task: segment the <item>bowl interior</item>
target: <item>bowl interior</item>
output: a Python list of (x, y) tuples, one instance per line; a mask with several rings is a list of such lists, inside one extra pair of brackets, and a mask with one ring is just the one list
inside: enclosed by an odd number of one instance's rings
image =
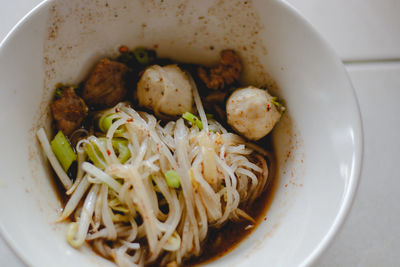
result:
[(54, 87), (59, 82), (73, 84), (82, 81), (96, 61), (105, 56), (115, 55), (118, 47), (123, 43), (131, 47), (142, 46), (156, 48), (159, 55), (182, 61), (209, 64), (216, 62), (219, 52), (225, 48), (232, 48), (239, 53), (244, 65), (243, 82), (260, 86), (269, 85), (274, 93), (286, 101), (288, 111), (273, 133), (279, 169), (274, 199), (266, 215), (266, 220), (237, 248), (219, 260), (211, 262), (209, 266), (258, 266), (266, 262), (274, 266), (294, 266), (311, 263), (322, 250), (340, 225), (349, 207), (357, 183), (361, 154), (361, 129), (356, 99), (342, 64), (308, 24), (288, 6), (277, 0), (259, 1), (124, 1), (45, 1), (24, 19), (0, 46), (0, 118), (5, 130), (0, 143), (5, 152), (0, 180), (0, 226), (3, 234), (12, 246), (26, 262), (33, 266), (112, 265), (85, 247), (79, 251), (72, 248), (65, 241), (66, 225), (54, 223), (62, 208), (54, 189), (48, 166), (42, 155), (34, 134), (39, 126), (49, 126), (49, 114), (48, 103), (52, 96)]

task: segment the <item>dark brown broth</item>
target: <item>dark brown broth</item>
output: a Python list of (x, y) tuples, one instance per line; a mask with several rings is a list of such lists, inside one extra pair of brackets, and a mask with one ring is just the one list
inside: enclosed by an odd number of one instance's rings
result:
[(185, 261), (185, 266), (195, 266), (200, 264), (204, 264), (217, 259), (225, 255), (234, 249), (247, 237), (252, 233), (263, 220), (266, 220), (266, 213), (272, 201), (275, 190), (276, 187), (272, 186), (262, 194), (253, 204), (247, 212), (255, 219), (256, 223), (253, 228), (245, 229), (250, 224), (248, 221), (236, 222), (230, 221), (221, 228), (219, 229), (210, 229), (208, 234), (207, 239), (202, 248), (202, 254), (198, 257)]
[(62, 205), (60, 205), (64, 208), (69, 198), (69, 197), (66, 193), (66, 191), (63, 185), (57, 175), (49, 163), (50, 172), (53, 179), (49, 179), (51, 180), (51, 185), (53, 188), (54, 192), (56, 192), (56, 195)]

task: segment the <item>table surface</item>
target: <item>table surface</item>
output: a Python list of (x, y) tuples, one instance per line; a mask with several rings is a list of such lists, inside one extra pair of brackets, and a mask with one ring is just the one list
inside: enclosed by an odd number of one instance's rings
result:
[[(301, 12), (326, 40), (331, 44), (343, 61), (352, 81), (360, 104), (364, 134), (364, 154), (362, 172), (358, 190), (353, 207), (341, 230), (336, 237), (329, 248), (314, 266), (400, 266), (400, 232), (397, 228), (400, 224), (400, 195), (397, 190), (400, 186), (400, 158), (397, 154), (400, 149), (398, 134), (400, 127), (400, 106), (397, 102), (400, 96), (400, 0), (286, 0)], [(0, 40), (2, 40), (15, 24), (41, 0), (21, 0), (7, 1), (3, 0), (0, 12)], [(0, 266), (20, 267), (25, 266), (0, 237)]]

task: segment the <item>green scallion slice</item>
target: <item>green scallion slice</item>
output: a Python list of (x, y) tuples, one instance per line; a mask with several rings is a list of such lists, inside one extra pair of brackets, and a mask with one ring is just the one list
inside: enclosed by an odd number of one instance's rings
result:
[(67, 171), (73, 162), (77, 159), (77, 155), (76, 154), (73, 150), (68, 140), (62, 132), (63, 131), (59, 131), (51, 142), (51, 148), (60, 163), (65, 171)]
[[(85, 144), (85, 150), (89, 158), (93, 163), (94, 165), (102, 170), (104, 170), (106, 166), (105, 165), (105, 161), (104, 157), (101, 152), (97, 146), (97, 145), (92, 142)], [(102, 142), (101, 139), (100, 142)]]
[(142, 65), (142, 66), (146, 66), (150, 64), (150, 58), (148, 52), (145, 48), (136, 48), (133, 52), (138, 63)]
[(112, 140), (112, 144), (114, 151), (115, 149), (117, 154), (118, 152), (118, 157), (119, 161), (123, 164), (131, 157), (131, 153), (128, 147), (128, 140), (121, 138), (113, 138)]
[(166, 180), (169, 187), (177, 189), (180, 187), (180, 178), (177, 172), (173, 170), (170, 170), (164, 173), (165, 177)]
[(182, 116), (182, 118), (183, 118), (188, 121), (191, 122), (192, 125), (196, 125), (201, 131), (203, 129), (203, 125), (200, 119), (196, 116), (189, 112), (185, 112)]
[[(107, 133), (113, 122), (120, 118), (119, 117), (118, 114), (114, 113), (112, 113), (99, 120), (99, 128), (105, 133)], [(119, 128), (115, 130), (114, 135), (119, 135), (123, 133), (126, 130), (124, 126), (120, 126)]]

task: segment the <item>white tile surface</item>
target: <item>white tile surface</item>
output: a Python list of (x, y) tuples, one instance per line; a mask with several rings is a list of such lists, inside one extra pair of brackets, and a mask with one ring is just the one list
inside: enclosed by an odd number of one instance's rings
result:
[(317, 30), (332, 46), (337, 52), (341, 58), (347, 61), (351, 60), (384, 59), (400, 58), (400, 1), (396, 0), (286, 0), (303, 14)]
[[(301, 12), (309, 21), (325, 38), (337, 52), (341, 58), (347, 61), (351, 60), (386, 59), (400, 58), (400, 1), (396, 0), (289, 0), (285, 0)], [(2, 40), (8, 32), (24, 15), (42, 0), (15, 0), (11, 1), (1, 0), (2, 7), (0, 10), (0, 40)]]
[[(397, 191), (400, 186), (400, 158), (397, 153), (400, 149), (398, 138), (400, 129), (400, 107), (397, 103), (400, 99), (400, 63), (367, 65), (349, 65), (348, 69), (359, 99), (364, 124), (365, 144), (364, 163), (359, 190), (351, 213), (342, 230), (330, 248), (315, 266), (400, 266), (400, 231), (396, 229), (400, 226), (400, 195)], [(332, 45), (344, 60), (393, 59), (400, 59), (400, 0), (323, 0), (286, 0), (301, 11), (316, 28)], [(0, 19), (0, 40), (4, 38), (7, 32), (33, 7), (41, 0), (17, 0), (11, 1), (1, 0)], [(0, 266), (20, 267), (24, 266), (0, 237)]]
[(0, 42), (17, 22), (24, 16), (33, 8), (43, 0), (14, 0), (10, 1), (6, 0), (0, 0), (1, 7), (0, 10)]
[(400, 184), (400, 159), (399, 155), (400, 147), (399, 137), (400, 127), (400, 63), (383, 63), (385, 64), (355, 65), (347, 67), (358, 97), (362, 115), (365, 141), (362, 174), (355, 202), (344, 226), (330, 248), (318, 262), (317, 266), (350, 266), (354, 267), (375, 266), (400, 266), (400, 196), (399, 192)]

